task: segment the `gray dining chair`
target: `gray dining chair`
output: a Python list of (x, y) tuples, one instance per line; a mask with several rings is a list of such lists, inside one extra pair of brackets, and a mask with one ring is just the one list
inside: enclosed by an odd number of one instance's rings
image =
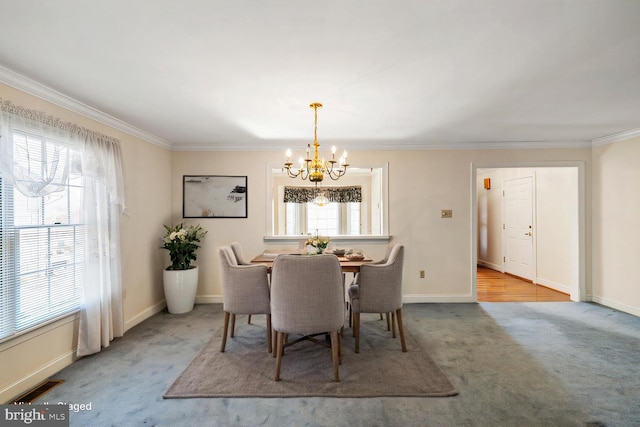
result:
[(225, 352), (228, 331), (233, 338), (235, 331), (235, 314), (266, 314), (266, 321), (267, 346), (268, 352), (272, 352), (272, 337), (269, 284), (267, 275), (268, 271), (267, 266), (262, 264), (238, 265), (232, 249), (228, 246), (219, 247), (219, 255), (221, 263), (222, 286), (223, 294), (224, 328), (220, 352)]
[[(388, 245), (384, 258), (380, 260), (370, 262), (368, 265), (385, 264), (388, 260), (392, 249), (394, 245)], [(386, 320), (387, 326), (387, 330), (391, 331), (391, 325), (390, 321), (392, 313), (384, 313)], [(359, 282), (359, 273), (355, 273), (351, 285), (358, 284)], [(352, 323), (352, 311), (349, 304), (349, 327)], [(383, 313), (380, 313), (380, 320), (383, 320)], [(355, 329), (352, 330), (354, 337), (355, 335)], [(395, 339), (395, 330), (394, 328), (393, 333)]]
[(232, 250), (238, 265), (251, 265), (251, 263), (247, 261), (246, 260), (244, 256), (242, 248), (239, 242), (234, 241), (234, 242), (229, 243)]
[[(239, 242), (235, 241), (230, 243), (230, 246), (232, 250), (238, 265), (251, 265), (251, 263), (245, 259), (242, 248)], [(247, 324), (251, 324), (251, 315), (250, 313), (247, 317)]]
[[(276, 343), (275, 347), (276, 361), (275, 382), (280, 380), (281, 363), (284, 347), (295, 343), (303, 339), (308, 339), (318, 344), (324, 343), (313, 337), (322, 334), (330, 334), (330, 344), (332, 355), (335, 381), (339, 383), (340, 343), (340, 332), (344, 324), (345, 317), (344, 300), (344, 292), (341, 267), (338, 258), (330, 254), (312, 256), (280, 255), (273, 262), (271, 277), (271, 303), (272, 325), (276, 335)], [(290, 334), (303, 336), (299, 339), (294, 341), (287, 340)]]
[(392, 329), (395, 337), (395, 322), (397, 321), (403, 353), (407, 351), (402, 320), (402, 277), (404, 253), (404, 246), (397, 244), (391, 248), (386, 264), (365, 264), (360, 268), (359, 282), (351, 285), (348, 291), (353, 317), (353, 327), (355, 339), (355, 352), (359, 353), (360, 333), (360, 313), (392, 313)]

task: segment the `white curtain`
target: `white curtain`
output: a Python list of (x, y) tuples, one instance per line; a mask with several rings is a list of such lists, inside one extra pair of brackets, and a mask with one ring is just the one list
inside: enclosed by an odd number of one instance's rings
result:
[(87, 225), (86, 271), (84, 284), (85, 288), (85, 302), (80, 314), (80, 324), (77, 355), (82, 356), (99, 352), (102, 347), (108, 347), (110, 341), (124, 334), (123, 304), (121, 274), (121, 256), (119, 234), (119, 216), (125, 210), (120, 144), (93, 133), (78, 136), (82, 141), (82, 166), (85, 189), (84, 205)]
[[(3, 178), (13, 183), (14, 187), (28, 197), (39, 197), (65, 188), (69, 174), (82, 176), (83, 185), (83, 200), (86, 229), (86, 252), (84, 286), (84, 303), (80, 311), (80, 324), (77, 354), (83, 356), (100, 351), (102, 347), (107, 347), (112, 339), (123, 335), (124, 331), (119, 230), (119, 215), (125, 211), (123, 178), (120, 145), (118, 140), (38, 112), (20, 107), (0, 98), (0, 173)], [(43, 144), (35, 135), (46, 137), (46, 150), (39, 149), (40, 155), (33, 155), (38, 151), (29, 144)], [(14, 161), (14, 157), (20, 157), (20, 162)], [(32, 141), (28, 135), (34, 136)]]
[[(27, 197), (40, 197), (66, 188), (69, 165), (68, 151), (73, 148), (73, 143), (70, 139), (68, 130), (62, 129), (55, 126), (55, 121), (46, 120), (47, 116), (41, 113), (14, 106), (13, 104), (0, 102), (2, 106), (0, 117), (0, 172), (5, 179), (12, 183), (14, 187)], [(47, 140), (46, 149), (41, 149), (42, 139), (38, 136), (46, 136)]]

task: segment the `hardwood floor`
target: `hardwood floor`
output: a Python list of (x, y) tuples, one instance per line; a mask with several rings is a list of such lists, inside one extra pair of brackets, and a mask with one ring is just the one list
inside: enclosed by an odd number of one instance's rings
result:
[(569, 295), (551, 289), (543, 286), (534, 284), (525, 280), (512, 276), (484, 267), (478, 266), (477, 271), (477, 291), (478, 301), (483, 302), (531, 302), (570, 301)]

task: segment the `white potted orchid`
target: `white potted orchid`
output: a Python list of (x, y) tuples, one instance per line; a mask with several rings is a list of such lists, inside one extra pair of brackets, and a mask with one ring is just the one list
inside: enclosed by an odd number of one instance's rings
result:
[(192, 310), (194, 305), (198, 282), (198, 267), (190, 264), (197, 259), (196, 250), (200, 247), (199, 243), (207, 232), (199, 225), (192, 225), (186, 226), (181, 223), (174, 227), (164, 226), (166, 232), (162, 242), (161, 248), (168, 250), (172, 264), (163, 271), (163, 282), (168, 311), (173, 314), (185, 313)]

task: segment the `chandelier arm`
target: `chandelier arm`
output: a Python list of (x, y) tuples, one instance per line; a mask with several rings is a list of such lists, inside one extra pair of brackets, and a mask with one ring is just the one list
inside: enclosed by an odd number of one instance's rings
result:
[(296, 173), (294, 173), (292, 172), (290, 167), (285, 167), (285, 168), (287, 171), (289, 177), (294, 178), (298, 177), (299, 176), (301, 172), (300, 170)]
[(326, 174), (333, 180), (337, 180), (343, 176), (347, 172), (345, 171), (335, 171), (331, 173)]

